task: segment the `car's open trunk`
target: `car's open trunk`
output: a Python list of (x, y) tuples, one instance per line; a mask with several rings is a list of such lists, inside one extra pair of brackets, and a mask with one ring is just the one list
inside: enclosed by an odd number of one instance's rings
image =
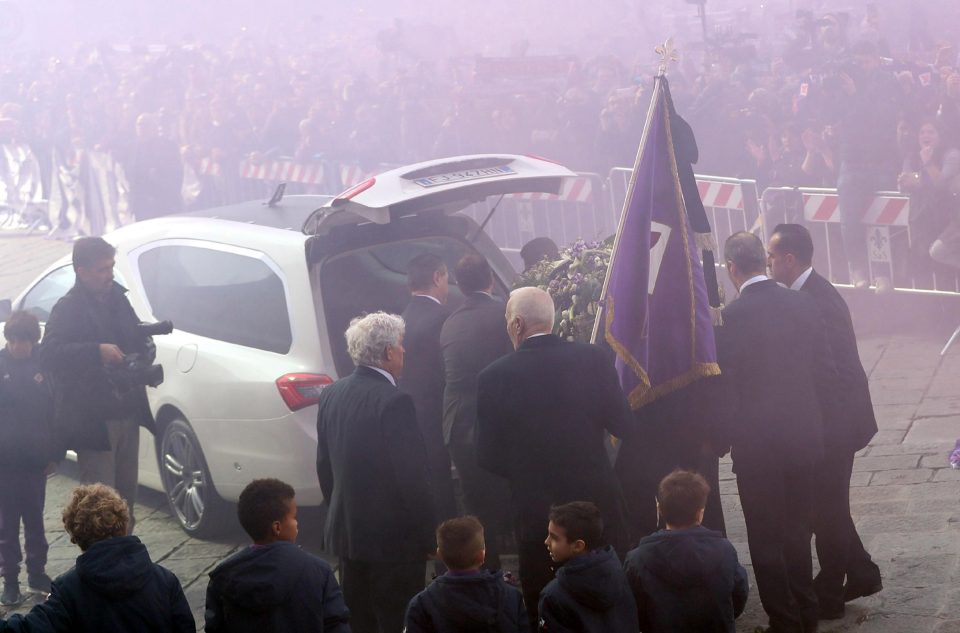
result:
[(467, 217), (437, 214), (426, 217), (408, 217), (383, 226), (371, 223), (336, 227), (329, 235), (313, 237), (307, 245), (315, 294), (319, 292), (318, 315), (325, 322), (337, 373), (342, 377), (353, 370), (353, 364), (347, 353), (343, 334), (353, 317), (379, 310), (400, 314), (410, 299), (406, 275), (408, 262), (420, 253), (432, 253), (444, 259), (450, 273), (450, 291), (449, 304), (453, 309), (463, 300), (455, 278), (455, 265), (462, 256), (471, 251), (478, 252), (490, 261), (497, 279), (496, 292), (504, 297), (512, 280), (513, 270), (484, 233), (472, 244), (467, 240), (478, 227)]

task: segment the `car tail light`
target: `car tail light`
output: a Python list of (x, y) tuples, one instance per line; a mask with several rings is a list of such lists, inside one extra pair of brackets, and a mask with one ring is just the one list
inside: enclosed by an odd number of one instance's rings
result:
[(350, 200), (357, 195), (372, 187), (376, 182), (376, 178), (372, 177), (348, 189), (336, 197), (339, 200)]
[(295, 411), (316, 404), (324, 387), (331, 384), (333, 380), (328, 375), (304, 373), (290, 373), (277, 379), (276, 384), (282, 398), (291, 411)]

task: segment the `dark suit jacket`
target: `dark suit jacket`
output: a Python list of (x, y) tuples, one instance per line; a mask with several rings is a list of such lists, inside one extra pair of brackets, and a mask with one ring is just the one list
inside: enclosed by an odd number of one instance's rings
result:
[(770, 460), (809, 463), (822, 455), (822, 403), (825, 410), (833, 397), (836, 375), (823, 324), (815, 304), (808, 295), (783, 288), (771, 279), (749, 285), (738, 298), (723, 309), (723, 325), (716, 329), (718, 357), (723, 379), (730, 401), (718, 415), (723, 415), (735, 465), (741, 460), (761, 461)]
[(444, 378), (440, 342), (440, 330), (450, 313), (446, 307), (427, 297), (413, 296), (402, 314), (405, 324), (404, 346), (405, 350), (403, 373), (397, 385), (413, 397), (418, 419), (427, 439), (427, 429), (440, 435)]
[(517, 351), (498, 360), (481, 372), (479, 379), (478, 406), (478, 457), (481, 467), (505, 477), (511, 485), (513, 509), (519, 521), (520, 539), (526, 541), (544, 539), (550, 505), (578, 500), (591, 501), (599, 506), (610, 534), (623, 538), (624, 520), (623, 497), (605, 448), (605, 430), (616, 436), (627, 435), (634, 421), (610, 357), (601, 347), (561, 341), (555, 334), (528, 338)]
[(359, 366), (355, 372), (324, 389), (318, 406), (318, 476), (328, 510), (325, 528), (326, 545), (333, 553), (353, 560), (375, 562), (412, 562), (425, 559), (425, 555), (435, 547), (433, 539), (434, 513), (423, 441), (418, 428), (412, 398), (392, 385), (385, 377), (369, 367)]
[(439, 337), (445, 370), (445, 382), (443, 406), (443, 431), (446, 444), (475, 445), (476, 441), (477, 380), (479, 373), (491, 363), (514, 350), (506, 331), (505, 304), (500, 300), (480, 292), (467, 293), (463, 303), (445, 322)]
[(825, 447), (855, 452), (865, 447), (878, 430), (866, 374), (860, 360), (854, 329), (848, 307), (841, 295), (829, 281), (813, 271), (800, 290), (811, 295), (818, 306), (826, 328), (828, 341), (839, 376), (838, 397), (833, 406), (825, 411), (824, 430)]

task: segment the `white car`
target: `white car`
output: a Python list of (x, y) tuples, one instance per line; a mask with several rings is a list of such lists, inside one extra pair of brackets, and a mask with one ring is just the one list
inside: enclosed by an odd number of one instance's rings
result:
[[(176, 329), (169, 335), (156, 337), (157, 361), (165, 370), (165, 382), (147, 392), (157, 425), (156, 437), (144, 430), (141, 438), (140, 483), (166, 493), (172, 510), (188, 534), (211, 535), (225, 524), (223, 512), (253, 478), (275, 477), (292, 484), (302, 505), (318, 505), (323, 501), (316, 474), (316, 402), (324, 386), (354, 370), (342, 335), (352, 317), (378, 309), (401, 313), (409, 298), (405, 269), (410, 258), (427, 251), (442, 256), (451, 272), (451, 302), (459, 300), (452, 269), (462, 255), (474, 249), (488, 259), (498, 279), (498, 292), (506, 293), (515, 274), (509, 262), (472, 218), (455, 212), (488, 197), (521, 192), (559, 193), (564, 179), (575, 175), (560, 165), (530, 156), (478, 155), (430, 161), (380, 174), (335, 197), (275, 195), (271, 203), (252, 202), (136, 223), (104, 236), (117, 247), (116, 279), (128, 289), (131, 302), (142, 321), (172, 320)], [(12, 308), (28, 310), (44, 321), (57, 300), (75, 283), (69, 256), (51, 267), (13, 302)]]

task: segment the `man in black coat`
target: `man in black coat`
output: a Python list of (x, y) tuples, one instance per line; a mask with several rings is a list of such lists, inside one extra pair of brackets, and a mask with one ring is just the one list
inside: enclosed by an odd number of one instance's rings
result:
[(551, 560), (544, 546), (545, 527), (551, 506), (572, 501), (590, 501), (600, 509), (604, 523), (604, 541), (625, 553), (626, 540), (623, 496), (605, 447), (605, 432), (621, 437), (629, 432), (634, 420), (610, 357), (601, 347), (567, 342), (552, 334), (555, 309), (551, 297), (540, 288), (527, 287), (513, 291), (506, 307), (506, 329), (517, 351), (496, 361), (480, 373), (478, 395), (478, 458), (480, 466), (506, 478), (510, 484), (518, 545), (521, 583), (531, 621), (536, 624), (539, 592), (552, 580)]
[(342, 590), (351, 615), (351, 629), (356, 633), (397, 633), (402, 629), (405, 609), (410, 599), (424, 587), (426, 557), (433, 548), (434, 508), (423, 440), (419, 431), (412, 397), (396, 388), (395, 380), (402, 372), (404, 356), (403, 340), (404, 326), (401, 317), (378, 312), (353, 320), (346, 332), (348, 350), (357, 366), (355, 372), (323, 390), (318, 407), (318, 475), (327, 508), (325, 531), (326, 548), (341, 558)]
[(143, 113), (136, 119), (136, 140), (132, 147), (129, 159), (124, 166), (129, 184), (129, 197), (130, 209), (137, 221), (155, 218), (177, 213), (183, 210), (183, 199), (181, 191), (183, 183), (183, 166), (179, 148), (176, 142), (160, 135), (160, 126), (155, 114)]
[(443, 437), (458, 474), (467, 511), (479, 518), (485, 529), (486, 554), (485, 569), (500, 570), (501, 538), (511, 530), (509, 515), (509, 488), (502, 477), (479, 467), (477, 460), (477, 382), (479, 373), (491, 363), (512, 351), (513, 347), (506, 332), (503, 301), (493, 295), (494, 279), (488, 263), (481, 255), (470, 253), (458, 262), (455, 272), (458, 285), (465, 298), (463, 303), (444, 323), (440, 336), (445, 376), (443, 407)]
[(758, 237), (742, 231), (729, 237), (723, 249), (729, 276), (741, 295), (723, 310), (723, 325), (717, 328), (718, 359), (730, 401), (726, 408), (726, 428), (747, 529), (748, 543), (760, 598), (769, 618), (772, 633), (806, 633), (817, 629), (818, 611), (813, 587), (810, 548), (813, 517), (814, 469), (822, 455), (822, 403), (830, 402), (836, 375), (822, 323), (814, 302), (808, 296), (785, 289), (766, 277), (766, 253)]
[(402, 314), (405, 326), (404, 346), (405, 352), (403, 373), (398, 382), (399, 388), (413, 397), (420, 431), (424, 440), (437, 512), (436, 523), (440, 522), (456, 515), (450, 460), (443, 438), (443, 406), (444, 372), (440, 344), (440, 333), (444, 322), (450, 313), (446, 305), (448, 293), (448, 273), (446, 265), (440, 257), (426, 253), (414, 257), (408, 264), (408, 285), (412, 294), (410, 302)]
[[(852, 321), (847, 304), (831, 283), (812, 269), (813, 243), (807, 228), (797, 224), (782, 224), (776, 226), (767, 246), (769, 268), (774, 279), (788, 287), (809, 294), (819, 308), (839, 377), (838, 396), (825, 411), (824, 430), (824, 459), (817, 468), (816, 521), (814, 525), (817, 553), (821, 569), (814, 582), (818, 596), (821, 619), (837, 619), (844, 615), (844, 602), (878, 592), (882, 587), (880, 571), (865, 549), (850, 515), (849, 487), (855, 453), (866, 446), (878, 430), (866, 375), (860, 360)], [(847, 579), (846, 593), (843, 585), (845, 575)]]
[(114, 487), (130, 506), (132, 531), (135, 521), (133, 513), (138, 481), (139, 425), (153, 431), (154, 422), (148, 405), (145, 386), (128, 380), (120, 369), (126, 355), (137, 354), (151, 361), (154, 350), (149, 338), (138, 330), (139, 319), (126, 296), (126, 289), (114, 281), (115, 248), (100, 237), (77, 239), (73, 249), (73, 264), (76, 274), (76, 283), (54, 306), (46, 325), (40, 353), (42, 366), (49, 376), (53, 392), (55, 430), (65, 448), (76, 449), (81, 480), (86, 483), (100, 482)]

